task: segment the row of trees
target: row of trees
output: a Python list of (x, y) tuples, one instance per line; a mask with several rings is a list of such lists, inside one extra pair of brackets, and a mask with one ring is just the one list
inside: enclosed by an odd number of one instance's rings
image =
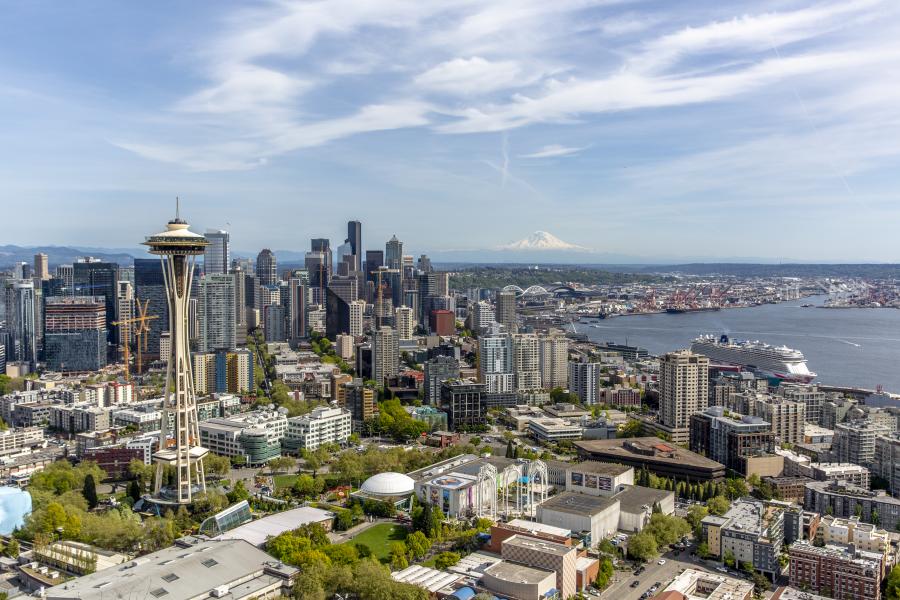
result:
[(704, 482), (693, 482), (657, 476), (644, 467), (636, 472), (635, 479), (637, 485), (676, 492), (676, 497), (698, 501), (705, 501), (717, 496), (723, 496), (731, 500), (748, 495), (750, 491), (746, 481), (740, 478), (733, 478), (714, 483), (710, 481)]
[(685, 519), (672, 515), (665, 515), (659, 512), (654, 512), (651, 516), (650, 520), (643, 530), (629, 538), (627, 547), (629, 556), (635, 559), (645, 561), (652, 559), (659, 553), (659, 549), (672, 544), (691, 532), (691, 526)]

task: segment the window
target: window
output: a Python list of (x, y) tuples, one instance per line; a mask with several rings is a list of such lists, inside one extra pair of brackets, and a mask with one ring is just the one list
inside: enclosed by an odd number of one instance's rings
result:
[(158, 598), (168, 595), (169, 592), (163, 588), (157, 588), (157, 589), (150, 591), (150, 593), (153, 597)]
[(219, 563), (214, 559), (209, 559), (202, 561), (202, 565), (208, 568), (210, 568), (217, 565)]
[(170, 583), (179, 579), (177, 575), (173, 573), (169, 573), (161, 578), (165, 581)]

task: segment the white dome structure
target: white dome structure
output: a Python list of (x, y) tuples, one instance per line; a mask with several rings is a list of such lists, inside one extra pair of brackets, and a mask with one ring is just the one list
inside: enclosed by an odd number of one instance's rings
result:
[(359, 490), (369, 496), (390, 498), (393, 497), (402, 497), (410, 494), (414, 492), (415, 480), (404, 474), (395, 472), (383, 472), (372, 476), (365, 481)]

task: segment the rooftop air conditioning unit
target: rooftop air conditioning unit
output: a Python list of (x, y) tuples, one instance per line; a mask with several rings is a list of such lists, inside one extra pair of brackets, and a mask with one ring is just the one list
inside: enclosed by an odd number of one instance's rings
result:
[(229, 585), (221, 585), (213, 589), (212, 592), (213, 597), (220, 598), (224, 597), (229, 594)]

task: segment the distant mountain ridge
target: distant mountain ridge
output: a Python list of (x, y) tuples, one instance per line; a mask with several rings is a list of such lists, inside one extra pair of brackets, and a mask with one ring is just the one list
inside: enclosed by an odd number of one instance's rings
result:
[(48, 246), (33, 246), (1, 245), (0, 250), (0, 268), (7, 268), (17, 263), (24, 262), (33, 265), (35, 253), (44, 253), (48, 255), (48, 261), (51, 268), (64, 264), (71, 264), (86, 256), (90, 256), (108, 262), (112, 262), (127, 266), (133, 264), (135, 257), (144, 257), (149, 255), (139, 249), (130, 250), (124, 249), (108, 249), (88, 247)]

